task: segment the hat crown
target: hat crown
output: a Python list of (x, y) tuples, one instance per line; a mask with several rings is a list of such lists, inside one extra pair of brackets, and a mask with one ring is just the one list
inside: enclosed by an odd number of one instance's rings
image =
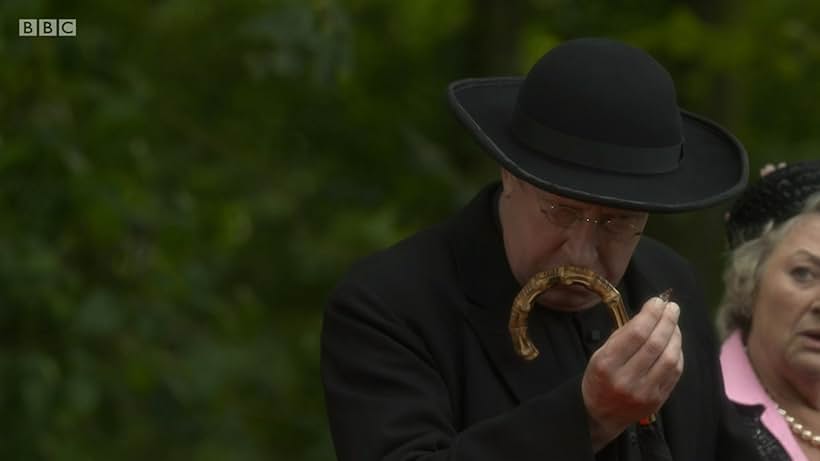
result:
[(636, 147), (660, 147), (682, 143), (682, 125), (674, 84), (670, 75), (659, 63), (644, 51), (616, 41), (600, 38), (588, 38), (568, 41), (552, 49), (535, 64), (525, 78), (518, 96), (517, 110), (544, 126), (571, 136), (607, 144)]

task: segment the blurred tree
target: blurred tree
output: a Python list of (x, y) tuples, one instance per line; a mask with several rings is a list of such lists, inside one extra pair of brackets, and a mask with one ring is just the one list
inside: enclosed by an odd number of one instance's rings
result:
[[(820, 6), (792, 0), (752, 2), (527, 0), (523, 1), (249, 0), (108, 2), (8, 0), (0, 4), (0, 238), (0, 376), (4, 385), (0, 398), (0, 455), (7, 459), (194, 459), (199, 460), (332, 459), (318, 376), (318, 335), (324, 298), (349, 263), (449, 214), (498, 173), (495, 164), (477, 148), (449, 113), (443, 96), (447, 83), (458, 78), (523, 73), (545, 51), (564, 39), (585, 35), (613, 35), (649, 50), (674, 74), (682, 107), (710, 115), (736, 132), (751, 153), (753, 173), (765, 162), (816, 157), (818, 150), (820, 40), (815, 32)], [(679, 249), (698, 266), (714, 302), (719, 291), (722, 207), (711, 211), (654, 218), (649, 231)], [(77, 18), (76, 38), (18, 38), (18, 18)]]

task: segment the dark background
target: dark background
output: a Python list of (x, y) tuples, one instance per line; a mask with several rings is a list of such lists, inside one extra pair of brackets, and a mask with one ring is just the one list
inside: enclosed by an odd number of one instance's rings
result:
[[(649, 50), (670, 70), (678, 86), (680, 106), (707, 115), (735, 132), (750, 152), (753, 175), (766, 162), (817, 157), (820, 119), (820, 3), (791, 1), (345, 0), (83, 1), (3, 0), (0, 9), (0, 458), (11, 460), (332, 460), (318, 371), (318, 340), (323, 302), (335, 281), (351, 262), (444, 217), (467, 201), (482, 184), (497, 177), (497, 168), (452, 118), (443, 96), (447, 83), (459, 77), (523, 74), (538, 57), (561, 40), (586, 35), (612, 36)], [(696, 264), (713, 305), (719, 298), (724, 248), (722, 206), (708, 211), (652, 218), (648, 232), (668, 242)], [(76, 18), (77, 37), (18, 38), (19, 18)]]

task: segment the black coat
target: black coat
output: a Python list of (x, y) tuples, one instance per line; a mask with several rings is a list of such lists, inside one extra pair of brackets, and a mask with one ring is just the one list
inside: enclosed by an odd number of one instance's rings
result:
[[(534, 309), (530, 317), (530, 335), (542, 354), (530, 363), (515, 355), (507, 327), (512, 300), (520, 289), (508, 266), (495, 212), (496, 184), (484, 190), (454, 218), (360, 261), (332, 292), (323, 323), (321, 368), (331, 432), (339, 461), (401, 460), (502, 461), (594, 460), (579, 383), (590, 352), (588, 338), (598, 339), (583, 315)], [(680, 304), (685, 366), (683, 375), (660, 413), (665, 436), (676, 461), (747, 460), (755, 459), (727, 419), (732, 408), (724, 396), (715, 340), (707, 310), (688, 264), (667, 248), (645, 236), (635, 251), (621, 286), (634, 306), (672, 286), (675, 300)], [(623, 451), (629, 437), (623, 435), (598, 456), (598, 460), (634, 458)]]

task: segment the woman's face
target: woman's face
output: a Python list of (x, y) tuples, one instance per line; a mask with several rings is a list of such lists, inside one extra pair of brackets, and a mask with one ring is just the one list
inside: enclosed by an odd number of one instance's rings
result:
[(810, 214), (799, 219), (787, 232), (783, 239), (773, 250), (763, 268), (753, 311), (752, 323), (747, 342), (749, 349), (763, 366), (783, 376), (815, 379), (820, 378), (820, 214)]

